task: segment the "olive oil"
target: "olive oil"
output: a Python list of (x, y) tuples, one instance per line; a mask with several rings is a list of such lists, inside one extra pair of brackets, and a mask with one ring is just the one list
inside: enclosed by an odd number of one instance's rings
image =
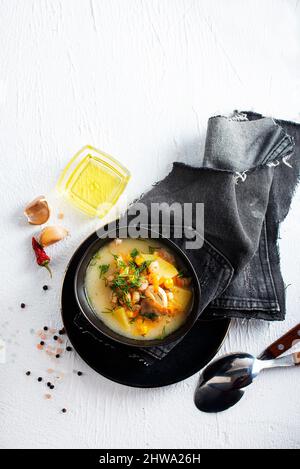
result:
[(115, 204), (125, 189), (130, 178), (130, 172), (125, 168), (112, 157), (90, 146), (86, 146), (76, 154), (64, 170), (57, 185), (59, 192), (64, 194), (69, 199), (71, 203), (84, 212), (91, 216), (96, 216), (103, 218)]

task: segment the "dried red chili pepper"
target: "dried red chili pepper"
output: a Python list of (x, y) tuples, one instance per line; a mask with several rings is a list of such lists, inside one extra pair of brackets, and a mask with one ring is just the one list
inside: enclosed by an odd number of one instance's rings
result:
[(36, 259), (38, 265), (46, 268), (49, 272), (52, 278), (52, 274), (51, 270), (49, 266), (50, 258), (46, 253), (43, 248), (37, 241), (33, 236), (32, 239), (32, 247), (35, 253)]

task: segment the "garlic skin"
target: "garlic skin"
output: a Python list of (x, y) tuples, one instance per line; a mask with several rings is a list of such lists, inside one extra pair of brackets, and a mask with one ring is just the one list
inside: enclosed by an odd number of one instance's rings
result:
[(35, 225), (41, 225), (45, 223), (49, 220), (50, 214), (50, 208), (45, 196), (42, 195), (37, 197), (32, 201), (25, 207), (24, 214), (30, 224)]
[(42, 247), (46, 247), (56, 243), (64, 239), (68, 234), (68, 230), (60, 226), (46, 226), (41, 232), (38, 239), (39, 242)]

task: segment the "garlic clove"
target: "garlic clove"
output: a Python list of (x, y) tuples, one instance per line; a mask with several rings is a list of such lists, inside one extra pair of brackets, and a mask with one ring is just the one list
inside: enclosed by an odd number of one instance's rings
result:
[(39, 236), (39, 242), (41, 246), (46, 247), (64, 239), (68, 234), (68, 230), (60, 226), (46, 226), (41, 232)]
[(29, 223), (35, 225), (39, 225), (43, 224), (47, 222), (50, 216), (50, 208), (45, 196), (40, 196), (36, 198), (25, 207), (24, 213)]

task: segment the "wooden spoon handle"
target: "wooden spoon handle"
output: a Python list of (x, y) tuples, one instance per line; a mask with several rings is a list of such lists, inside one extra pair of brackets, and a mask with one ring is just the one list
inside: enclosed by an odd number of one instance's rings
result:
[(298, 365), (300, 364), (300, 352), (295, 352), (293, 355), (294, 362), (297, 366)]
[(259, 358), (263, 360), (277, 358), (286, 351), (290, 349), (294, 344), (295, 346), (296, 341), (300, 341), (300, 323), (299, 323), (285, 334), (269, 346), (260, 354)]

